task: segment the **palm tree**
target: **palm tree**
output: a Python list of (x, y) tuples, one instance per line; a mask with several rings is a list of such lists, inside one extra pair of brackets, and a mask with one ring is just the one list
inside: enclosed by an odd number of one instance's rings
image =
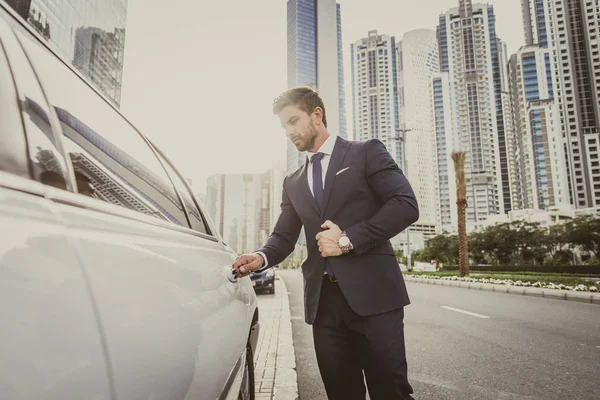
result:
[(457, 195), (458, 225), (459, 258), (460, 272), (460, 276), (463, 277), (469, 275), (468, 254), (468, 240), (466, 230), (466, 210), (467, 206), (466, 193), (466, 187), (465, 172), (464, 168), (465, 164), (465, 152), (453, 152), (452, 155), (456, 177)]

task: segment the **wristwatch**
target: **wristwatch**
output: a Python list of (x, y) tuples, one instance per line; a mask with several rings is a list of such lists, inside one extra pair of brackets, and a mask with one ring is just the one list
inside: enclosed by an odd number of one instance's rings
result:
[(341, 249), (343, 254), (348, 254), (353, 248), (352, 244), (350, 241), (349, 237), (347, 236), (345, 231), (344, 231), (338, 240), (338, 245)]

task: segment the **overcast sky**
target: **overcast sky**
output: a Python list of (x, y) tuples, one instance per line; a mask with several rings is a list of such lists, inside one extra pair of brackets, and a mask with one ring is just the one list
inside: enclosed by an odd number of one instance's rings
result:
[[(195, 189), (204, 193), (207, 176), (219, 173), (264, 172), (276, 162), (285, 161), (285, 137), (277, 119), (271, 112), (273, 99), (287, 87), (287, 48), (286, 0), (235, 0), (225, 1), (169, 0), (129, 0), (122, 99), (121, 105), (124, 113), (169, 156), (187, 178), (191, 178)], [(371, 29), (400, 39), (405, 32), (415, 29), (436, 29), (439, 14), (459, 5), (457, 0), (339, 0), (341, 7), (346, 96), (349, 129), (352, 129), (352, 100), (349, 55), (350, 44), (365, 37)], [(513, 53), (524, 44), (520, 0), (490, 0), (496, 11), (498, 36), (507, 41), (509, 53)]]

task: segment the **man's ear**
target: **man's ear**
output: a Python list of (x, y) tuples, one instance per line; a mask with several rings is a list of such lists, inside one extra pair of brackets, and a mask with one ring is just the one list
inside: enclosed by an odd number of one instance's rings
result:
[(313, 119), (313, 121), (317, 127), (318, 126), (321, 125), (323, 120), (323, 112), (322, 108), (318, 107), (315, 107), (315, 108), (312, 115)]

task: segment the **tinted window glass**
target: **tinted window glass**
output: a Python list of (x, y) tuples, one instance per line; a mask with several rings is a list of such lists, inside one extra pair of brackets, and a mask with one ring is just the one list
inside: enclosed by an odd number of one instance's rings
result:
[(18, 99), (10, 69), (3, 50), (2, 44), (0, 41), (0, 147), (0, 170), (18, 175), (24, 177), (29, 177), (27, 159), (27, 153), (25, 137), (18, 108)]
[[(47, 103), (36, 76), (27, 58), (16, 41), (8, 44), (10, 48), (8, 52), (10, 57), (11, 69), (19, 90), (23, 122), (27, 136), (28, 150), (32, 177), (41, 182), (64, 190), (70, 187), (67, 177), (66, 163), (62, 154), (51, 126), (51, 116)], [(7, 35), (2, 39), (11, 41), (14, 37)]]
[(90, 128), (62, 109), (56, 109), (65, 137), (65, 148), (72, 162), (79, 193), (146, 214), (150, 215), (184, 226), (188, 226), (182, 207), (169, 183), (162, 180), (156, 176), (152, 176), (147, 169), (119, 149), (107, 142), (103, 138)]
[(186, 208), (188, 216), (192, 229), (202, 233), (207, 233), (207, 228), (187, 186), (178, 173), (166, 159), (159, 153), (159, 157), (161, 157), (163, 164), (176, 187)]
[(25, 37), (21, 39), (42, 81), (50, 102), (54, 105), (64, 136), (65, 148), (71, 159), (78, 181), (82, 185), (79, 192), (184, 226), (188, 226), (183, 207), (165, 171), (149, 146), (133, 127), (103, 99), (59, 60), (51, 55), (47, 50)]

